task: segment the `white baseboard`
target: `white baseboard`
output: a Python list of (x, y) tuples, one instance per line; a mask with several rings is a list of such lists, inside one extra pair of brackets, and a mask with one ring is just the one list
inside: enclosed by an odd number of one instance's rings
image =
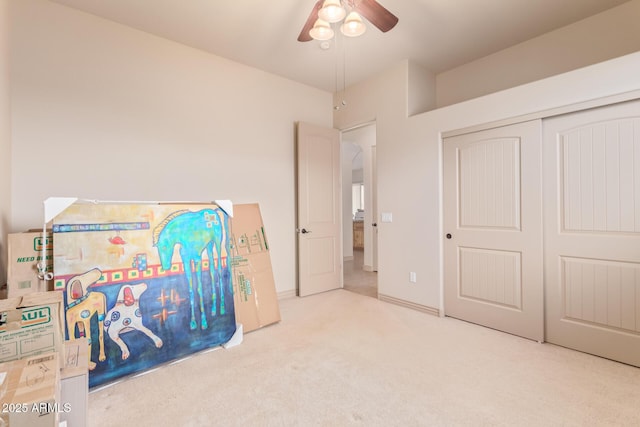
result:
[(345, 261), (350, 261), (354, 259), (354, 257), (352, 256), (344, 256), (343, 259)]
[(382, 301), (405, 307), (426, 313), (432, 315), (439, 316), (439, 309), (411, 302), (393, 297), (378, 293), (378, 299)]
[(363, 265), (363, 270), (369, 272), (373, 272), (377, 270), (374, 270), (372, 266), (368, 265)]

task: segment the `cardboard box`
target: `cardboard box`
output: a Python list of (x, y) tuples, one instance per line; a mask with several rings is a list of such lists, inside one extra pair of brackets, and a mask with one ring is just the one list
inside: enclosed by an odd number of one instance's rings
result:
[(0, 364), (0, 418), (4, 426), (13, 427), (58, 427), (59, 413), (64, 411), (64, 407), (59, 405), (60, 371), (57, 353), (52, 352)]
[(26, 295), (22, 297), (0, 300), (0, 362), (4, 362), (33, 356), (39, 354), (51, 352), (63, 353), (63, 331), (62, 308), (63, 296), (61, 292), (40, 292)]
[(243, 325), (244, 332), (248, 332), (276, 322), (280, 321), (280, 315), (267, 238), (258, 204), (240, 204), (234, 206), (234, 212), (231, 222), (231, 228), (232, 236), (231, 245), (235, 310), (237, 322)]
[(8, 233), (7, 297), (10, 298), (22, 296), (34, 292), (41, 292), (53, 290), (53, 280), (46, 281), (39, 278), (37, 264), (41, 262), (43, 245), (45, 250), (46, 272), (52, 272), (53, 264), (53, 242), (51, 233), (47, 233), (45, 238), (43, 239), (42, 231), (31, 231), (22, 233)]

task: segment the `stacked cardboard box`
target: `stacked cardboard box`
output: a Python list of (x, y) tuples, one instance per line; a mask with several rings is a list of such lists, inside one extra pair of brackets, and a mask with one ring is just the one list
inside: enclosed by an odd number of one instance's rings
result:
[[(35, 292), (42, 292), (52, 290), (53, 283), (51, 280), (47, 281), (38, 276), (38, 263), (44, 263), (46, 267), (46, 272), (51, 272), (53, 263), (53, 251), (52, 234), (48, 232), (44, 238), (42, 231), (31, 231), (22, 233), (12, 233), (8, 234), (8, 258), (7, 273), (8, 277), (7, 288), (7, 294), (8, 298), (18, 297)], [(43, 255), (44, 248), (44, 260), (42, 259)]]
[(56, 352), (51, 352), (0, 364), (0, 403), (1, 407), (0, 418), (7, 427), (58, 427), (59, 413), (66, 409), (59, 404), (60, 382), (60, 373), (58, 356)]
[(41, 292), (0, 301), (0, 417), (6, 426), (15, 427), (58, 427), (59, 413), (64, 411), (65, 407), (60, 405), (60, 371), (62, 360), (60, 356), (63, 346), (61, 311), (62, 311), (62, 294), (58, 292)]
[(62, 292), (41, 292), (26, 295), (22, 297), (0, 300), (0, 362), (4, 362), (33, 356), (39, 354), (53, 352), (62, 353), (63, 347)]

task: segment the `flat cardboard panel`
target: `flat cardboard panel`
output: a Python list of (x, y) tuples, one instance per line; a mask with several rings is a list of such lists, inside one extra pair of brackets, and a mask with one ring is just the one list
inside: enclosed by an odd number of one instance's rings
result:
[(87, 338), (79, 338), (72, 341), (64, 341), (64, 357), (61, 378), (63, 379), (81, 375), (88, 375), (88, 342)]
[(60, 413), (60, 422), (66, 422), (68, 427), (81, 426), (88, 426), (88, 372), (83, 375), (75, 376), (61, 379), (61, 384), (60, 401), (63, 408), (67, 409)]
[(270, 324), (280, 321), (280, 315), (278, 302), (269, 250), (269, 246), (263, 222), (258, 204), (239, 204), (234, 206), (234, 215), (231, 221), (232, 236), (231, 249), (233, 257), (232, 261), (234, 280), (234, 296), (237, 322), (242, 324), (245, 332), (249, 332)]
[(57, 353), (52, 352), (0, 364), (0, 403), (2, 410), (0, 417), (5, 424), (11, 427), (57, 427), (59, 418), (58, 414), (69, 409), (59, 404), (60, 376), (59, 362)]
[(64, 366), (61, 373), (61, 384), (60, 401), (62, 405), (66, 405), (67, 411), (60, 412), (60, 422), (67, 422), (69, 427), (78, 426), (86, 426), (88, 422), (88, 363), (87, 352), (88, 346), (86, 337), (72, 341), (65, 342), (64, 351)]
[(79, 203), (70, 206), (53, 219), (55, 286), (64, 289), (65, 303), (66, 337), (72, 341), (82, 337), (89, 338), (87, 357), (90, 387), (101, 385), (131, 374), (142, 372), (198, 351), (226, 343), (233, 336), (236, 327), (231, 270), (228, 261), (230, 233), (228, 214), (213, 203), (184, 204), (125, 203)]
[(8, 274), (7, 289), (7, 294), (8, 298), (23, 296), (29, 293), (53, 290), (53, 285), (52, 281), (45, 281), (38, 278), (38, 274), (37, 263), (41, 261), (43, 244), (45, 252), (46, 271), (51, 272), (53, 263), (52, 257), (53, 251), (52, 234), (47, 232), (46, 239), (42, 239), (42, 231), (14, 233), (8, 234), (8, 265), (7, 270)]

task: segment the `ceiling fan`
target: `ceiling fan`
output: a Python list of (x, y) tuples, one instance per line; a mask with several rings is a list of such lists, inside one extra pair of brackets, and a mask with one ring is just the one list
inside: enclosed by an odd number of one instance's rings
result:
[[(343, 34), (353, 37), (362, 34), (365, 28), (360, 18), (360, 14), (383, 33), (392, 29), (398, 23), (398, 18), (381, 5), (376, 0), (318, 0), (311, 12), (297, 40), (301, 42), (306, 42), (314, 39), (327, 40), (333, 37), (333, 31), (328, 24), (345, 19), (342, 29)], [(348, 15), (346, 10), (351, 11)]]

